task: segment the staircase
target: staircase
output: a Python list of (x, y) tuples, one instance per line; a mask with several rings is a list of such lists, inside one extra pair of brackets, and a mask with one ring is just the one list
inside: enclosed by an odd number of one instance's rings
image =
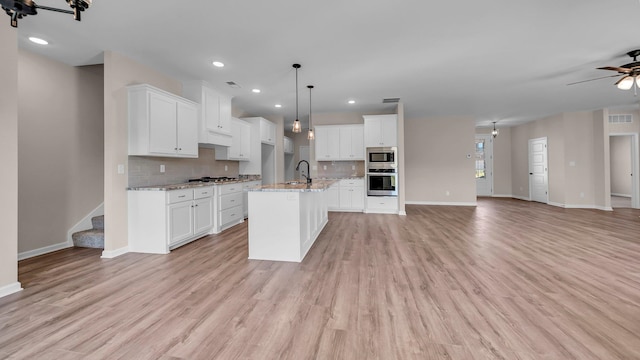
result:
[(91, 221), (93, 228), (91, 229), (78, 232), (72, 234), (73, 243), (75, 247), (99, 248), (104, 249), (104, 215), (92, 217)]

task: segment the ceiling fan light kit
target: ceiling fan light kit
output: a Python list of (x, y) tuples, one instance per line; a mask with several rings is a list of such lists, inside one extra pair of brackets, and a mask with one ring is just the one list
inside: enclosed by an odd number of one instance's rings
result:
[(5, 12), (11, 17), (10, 25), (17, 28), (18, 24), (18, 20), (28, 15), (37, 15), (37, 9), (41, 9), (51, 11), (65, 13), (74, 15), (74, 19), (81, 22), (81, 12), (82, 12), (90, 7), (92, 0), (66, 0), (71, 9), (69, 10), (37, 5), (33, 0), (0, 0), (0, 5)]
[(620, 76), (624, 76), (614, 84), (620, 89), (623, 90), (629, 90), (635, 85), (640, 87), (640, 62), (637, 61), (637, 57), (640, 56), (640, 49), (638, 49), (627, 52), (628, 56), (633, 58), (633, 62), (616, 67), (611, 66), (601, 67), (596, 69), (615, 71), (619, 74), (611, 76), (613, 77)]

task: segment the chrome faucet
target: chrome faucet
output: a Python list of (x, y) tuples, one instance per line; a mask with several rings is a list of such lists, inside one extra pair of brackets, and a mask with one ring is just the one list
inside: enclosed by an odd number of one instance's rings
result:
[[(303, 162), (307, 164), (307, 170), (308, 170), (307, 174), (310, 174), (310, 166), (307, 160), (300, 160), (297, 165), (295, 169), (297, 171), (299, 171), (300, 165)], [(303, 173), (301, 175), (305, 177), (306, 179), (307, 184), (311, 184), (312, 183), (312, 179), (308, 176)]]

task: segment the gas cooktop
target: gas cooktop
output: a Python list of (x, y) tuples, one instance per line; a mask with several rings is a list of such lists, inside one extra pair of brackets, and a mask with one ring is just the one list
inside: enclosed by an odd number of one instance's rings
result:
[(217, 183), (226, 182), (237, 181), (240, 179), (233, 177), (211, 177), (205, 176), (207, 177), (203, 177), (194, 179), (189, 179), (188, 182), (210, 182)]

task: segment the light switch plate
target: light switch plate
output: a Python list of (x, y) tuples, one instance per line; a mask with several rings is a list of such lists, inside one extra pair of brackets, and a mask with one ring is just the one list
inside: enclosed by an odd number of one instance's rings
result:
[(165, 173), (165, 165), (160, 165), (160, 173)]
[(118, 164), (117, 167), (117, 173), (119, 174), (123, 174), (125, 173), (125, 169), (124, 164)]

